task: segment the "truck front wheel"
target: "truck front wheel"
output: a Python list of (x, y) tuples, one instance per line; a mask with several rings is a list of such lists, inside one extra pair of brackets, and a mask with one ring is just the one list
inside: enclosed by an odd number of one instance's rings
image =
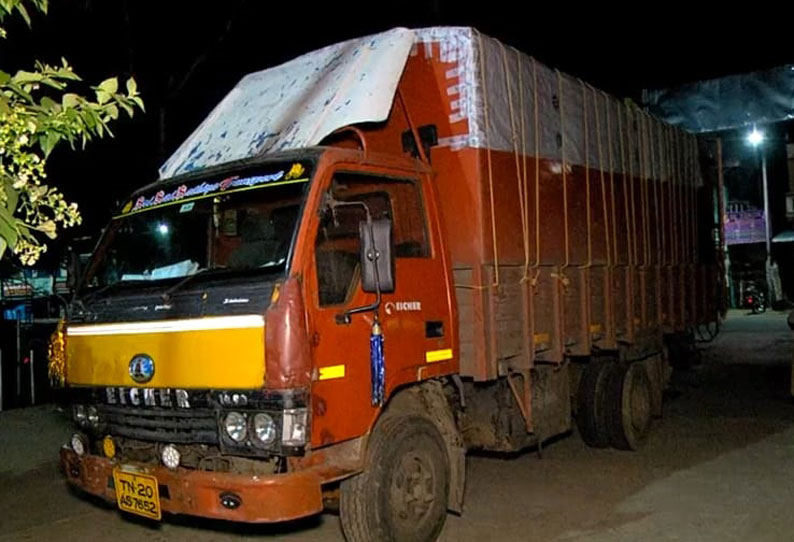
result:
[(443, 439), (431, 422), (419, 416), (400, 416), (382, 420), (375, 428), (370, 439), (365, 471), (343, 482), (341, 487), (340, 506), (341, 525), (348, 542), (363, 542), (434, 541), (438, 536), (445, 522), (449, 488), (449, 465)]

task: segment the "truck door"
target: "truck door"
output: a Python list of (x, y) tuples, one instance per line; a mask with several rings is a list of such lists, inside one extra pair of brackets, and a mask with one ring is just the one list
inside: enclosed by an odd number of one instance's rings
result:
[[(451, 371), (453, 360), (449, 294), (440, 246), (429, 223), (422, 187), (418, 179), (402, 174), (386, 175), (351, 169), (335, 171), (328, 190), (329, 195), (339, 201), (357, 201), (365, 203), (374, 218), (392, 218), (395, 260), (395, 292), (384, 295), (378, 312), (384, 337), (386, 396), (399, 385)], [(347, 310), (373, 303), (375, 295), (363, 293), (360, 283), (358, 223), (367, 217), (362, 206), (336, 206), (334, 212), (321, 213), (314, 243), (313, 263), (307, 273), (307, 307), (309, 307), (314, 366), (312, 440), (314, 447), (363, 435), (367, 431), (377, 412), (371, 401), (370, 336), (374, 316), (371, 311), (352, 315), (348, 324), (339, 317)]]

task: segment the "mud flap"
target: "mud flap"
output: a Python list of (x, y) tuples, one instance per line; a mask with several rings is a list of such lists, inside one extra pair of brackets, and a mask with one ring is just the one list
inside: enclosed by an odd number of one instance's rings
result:
[(466, 468), (466, 452), (464, 447), (448, 446), (450, 458), (450, 485), (447, 509), (455, 514), (462, 514), (462, 510), (465, 490)]

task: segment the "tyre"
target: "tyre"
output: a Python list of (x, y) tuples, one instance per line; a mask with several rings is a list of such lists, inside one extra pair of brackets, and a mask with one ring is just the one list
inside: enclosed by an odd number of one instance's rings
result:
[(615, 448), (625, 450), (637, 450), (647, 438), (651, 426), (652, 404), (651, 385), (645, 367), (640, 363), (630, 363), (628, 364), (614, 364), (610, 369), (606, 379), (605, 400), (604, 412), (609, 442)]
[(374, 429), (368, 447), (365, 471), (342, 482), (340, 501), (340, 519), (345, 538), (350, 542), (368, 542), (435, 541), (441, 531), (446, 517), (450, 479), (448, 457), (443, 439), (433, 424), (422, 417), (409, 415), (383, 419)]
[(609, 436), (607, 432), (604, 409), (605, 403), (606, 382), (610, 367), (616, 362), (597, 358), (590, 361), (584, 369), (580, 380), (577, 392), (577, 410), (576, 421), (579, 432), (584, 442), (591, 447), (603, 448), (609, 445)]

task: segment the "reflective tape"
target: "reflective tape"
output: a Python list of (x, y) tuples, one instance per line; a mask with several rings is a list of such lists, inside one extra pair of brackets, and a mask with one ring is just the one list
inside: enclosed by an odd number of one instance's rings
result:
[(432, 363), (452, 359), (453, 355), (453, 352), (451, 348), (445, 349), (430, 351), (426, 351), (425, 358), (427, 363)]
[(169, 320), (161, 320), (150, 322), (138, 322), (90, 325), (68, 326), (66, 330), (66, 336), (90, 336), (161, 333), (193, 331), (256, 328), (264, 326), (264, 317), (260, 315), (242, 315), (238, 316), (230, 316)]
[(324, 367), (319, 368), (319, 380), (326, 380), (339, 378), (343, 378), (345, 375), (345, 365), (337, 365)]

